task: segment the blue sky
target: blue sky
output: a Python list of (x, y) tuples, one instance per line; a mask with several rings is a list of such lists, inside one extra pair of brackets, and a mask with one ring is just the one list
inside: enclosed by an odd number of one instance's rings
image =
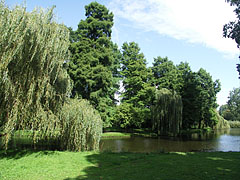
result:
[[(138, 43), (147, 60), (149, 66), (151, 66), (154, 58), (158, 56), (164, 57), (166, 56), (176, 64), (179, 64), (181, 61), (189, 63), (193, 71), (198, 71), (201, 67), (211, 74), (214, 80), (220, 79), (222, 89), (218, 96), (217, 102), (221, 105), (226, 103), (229, 92), (235, 87), (240, 87), (236, 65), (239, 61), (238, 57), (240, 53), (234, 41), (222, 37), (222, 29), (224, 24), (235, 18), (232, 7), (223, 0), (140, 0), (96, 0), (100, 3), (105, 5), (108, 9), (114, 13), (114, 24), (112, 36), (112, 40), (120, 46), (125, 42), (129, 42), (134, 41)], [(59, 23), (63, 23), (68, 26), (76, 29), (81, 19), (85, 19), (85, 13), (84, 6), (89, 4), (92, 0), (26, 0), (27, 11), (31, 11), (35, 6), (46, 8), (56, 5), (55, 14)], [(21, 4), (23, 0), (4, 0), (9, 7), (13, 7), (17, 4)]]

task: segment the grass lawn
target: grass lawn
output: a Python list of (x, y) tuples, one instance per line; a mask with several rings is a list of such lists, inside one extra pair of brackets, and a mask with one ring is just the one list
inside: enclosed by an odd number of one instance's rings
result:
[(156, 137), (157, 135), (157, 134), (148, 129), (133, 129), (128, 132), (122, 132), (121, 129), (116, 130), (114, 129), (110, 129), (106, 132), (105, 132), (102, 134), (102, 138), (106, 138), (123, 137), (123, 138), (126, 137), (136, 136), (147, 137)]
[(131, 137), (131, 133), (116, 132), (106, 132), (102, 134), (101, 138), (105, 138), (120, 137)]
[(240, 152), (214, 152), (180, 153), (110, 153), (88, 152), (77, 152), (41, 151), (29, 151), (31, 150), (13, 151), (8, 150), (6, 155), (4, 151), (0, 151), (0, 180), (51, 180), (75, 180), (79, 179), (100, 180), (211, 180), (239, 180), (240, 176)]

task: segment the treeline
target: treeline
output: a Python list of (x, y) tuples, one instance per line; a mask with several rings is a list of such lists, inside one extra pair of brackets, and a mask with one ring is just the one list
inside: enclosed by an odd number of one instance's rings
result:
[[(176, 65), (166, 57), (155, 57), (153, 65), (147, 68), (147, 62), (137, 43), (133, 42), (123, 44), (121, 48), (111, 41), (111, 37), (114, 15), (104, 6), (96, 2), (91, 3), (85, 7), (86, 20), (81, 20), (76, 31), (57, 23), (53, 18), (53, 8), (46, 12), (38, 8), (32, 12), (26, 12), (26, 8), (18, 6), (11, 10), (1, 2), (0, 7), (0, 126), (0, 132), (3, 136), (2, 141), (6, 147), (16, 131), (30, 131), (31, 137), (34, 143), (43, 140), (55, 139), (63, 149), (79, 151), (97, 149), (101, 135), (102, 127), (120, 127), (125, 129), (134, 128), (151, 128), (160, 134), (177, 133), (182, 129), (212, 127), (216, 125), (219, 119), (216, 110), (216, 95), (220, 90), (219, 80), (213, 81), (211, 75), (202, 68), (194, 73), (187, 62)], [(119, 100), (116, 95), (120, 96)]]
[[(68, 64), (68, 72), (73, 82), (73, 87), (72, 96), (80, 97), (89, 100), (94, 107), (99, 111), (104, 123), (104, 127), (115, 126), (123, 128), (134, 128), (153, 127), (155, 114), (161, 112), (165, 123), (174, 116), (169, 108), (165, 109), (151, 110), (159, 104), (164, 102), (156, 100), (157, 94), (168, 91), (169, 96), (179, 95), (182, 103), (178, 103), (177, 107), (181, 106), (178, 116), (181, 116), (181, 128), (185, 129), (192, 128), (197, 128), (212, 127), (217, 124), (218, 120), (216, 110), (217, 106), (216, 101), (216, 95), (220, 90), (220, 84), (219, 80), (213, 81), (211, 75), (202, 68), (197, 72), (193, 72), (189, 64), (182, 62), (176, 65), (166, 57), (156, 57), (152, 66), (147, 68), (147, 62), (137, 43), (133, 42), (125, 42), (120, 48), (111, 41), (111, 35), (113, 23), (113, 14), (106, 7), (94, 2), (85, 7), (86, 13), (86, 20), (81, 20), (76, 31), (73, 31), (70, 27), (70, 42), (71, 40), (70, 50), (72, 55)], [(117, 105), (118, 100), (116, 94), (120, 95), (120, 105)], [(165, 126), (163, 121), (160, 126)], [(119, 92), (120, 86), (123, 90)], [(165, 91), (161, 91), (164, 87)]]

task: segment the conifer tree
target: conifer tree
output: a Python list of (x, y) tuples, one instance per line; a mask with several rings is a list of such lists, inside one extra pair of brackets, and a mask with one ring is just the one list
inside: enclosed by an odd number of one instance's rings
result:
[(77, 96), (84, 99), (88, 99), (95, 108), (99, 111), (104, 122), (105, 127), (109, 125), (109, 119), (112, 107), (114, 106), (114, 94), (113, 87), (115, 82), (113, 76), (113, 67), (114, 61), (113, 50), (111, 40), (111, 29), (113, 25), (113, 14), (104, 6), (96, 2), (93, 2), (86, 6), (85, 5), (86, 14), (85, 12), (86, 18), (85, 20), (81, 20), (76, 31), (70, 33), (74, 36), (71, 38), (72, 42), (70, 49), (72, 55), (71, 59), (69, 63), (69, 69), (68, 71), (73, 81), (73, 96)]
[(144, 57), (143, 53), (140, 52), (140, 48), (138, 46), (134, 41), (130, 43), (124, 43), (122, 47), (122, 59), (121, 63), (122, 65), (122, 69), (121, 73), (123, 77), (123, 85), (124, 91), (122, 94), (122, 106), (127, 106), (131, 107), (132, 118), (128, 118), (134, 122), (130, 122), (131, 126), (140, 127), (147, 124), (150, 119), (150, 106), (153, 99), (153, 93), (156, 87), (151, 86), (150, 81), (152, 77), (151, 69), (146, 68), (146, 60)]

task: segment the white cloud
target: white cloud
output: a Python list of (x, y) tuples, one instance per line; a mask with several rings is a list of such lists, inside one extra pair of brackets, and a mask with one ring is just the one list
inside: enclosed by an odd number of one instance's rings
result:
[(134, 26), (149, 31), (155, 31), (162, 35), (166, 35), (181, 40), (185, 40), (191, 43), (201, 43), (208, 47), (213, 48), (227, 55), (235, 55), (239, 53), (236, 44), (233, 40), (224, 38), (222, 36), (223, 25), (227, 23), (231, 20), (234, 20), (235, 16), (233, 12), (233, 8), (223, 0), (152, 0), (114, 0), (108, 5), (115, 16), (126, 19), (132, 22)]

